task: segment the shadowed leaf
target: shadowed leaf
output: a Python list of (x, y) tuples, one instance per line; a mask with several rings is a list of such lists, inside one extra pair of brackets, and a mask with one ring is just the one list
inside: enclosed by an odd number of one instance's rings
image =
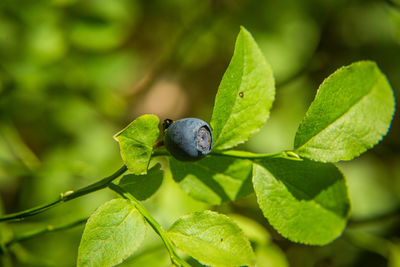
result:
[(295, 242), (316, 245), (324, 245), (332, 241), (340, 235), (345, 228), (350, 206), (346, 183), (342, 173), (331, 163), (320, 163), (306, 160), (302, 161), (295, 161), (277, 158), (259, 161), (253, 165), (253, 183), (259, 205), (264, 215), (276, 230), (285, 237)]

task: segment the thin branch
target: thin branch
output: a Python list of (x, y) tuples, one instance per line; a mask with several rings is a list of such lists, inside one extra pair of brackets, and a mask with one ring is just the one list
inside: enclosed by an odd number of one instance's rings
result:
[[(277, 158), (283, 158), (291, 160), (300, 161), (304, 160), (298, 155), (294, 152), (290, 151), (285, 151), (277, 153), (267, 154), (259, 154), (245, 151), (235, 150), (227, 150), (225, 151), (212, 151), (209, 155), (215, 156), (230, 157), (244, 159), (256, 159)], [(164, 156), (171, 156), (171, 155), (168, 151), (164, 150), (155, 150), (152, 155), (153, 157)]]
[(44, 234), (46, 233), (59, 231), (75, 227), (80, 225), (86, 223), (86, 222), (88, 218), (84, 218), (86, 219), (82, 219), (57, 226), (49, 225), (42, 229), (39, 229), (28, 232), (18, 235), (17, 235), (11, 240), (5, 243), (5, 247), (8, 247), (15, 243), (31, 239)]
[(127, 171), (127, 167), (124, 165), (118, 170), (113, 174), (97, 182), (83, 188), (79, 189), (76, 191), (68, 191), (64, 193), (61, 193), (57, 199), (51, 202), (44, 204), (19, 212), (6, 215), (0, 217), (0, 221), (8, 221), (12, 220), (25, 218), (43, 212), (60, 204), (61, 203), (66, 202), (79, 197), (102, 189), (106, 187), (114, 180), (120, 176)]
[(165, 245), (170, 255), (172, 263), (177, 266), (182, 267), (189, 267), (190, 265), (181, 258), (179, 256), (176, 252), (171, 240), (169, 238), (165, 232), (159, 224), (149, 213), (134, 196), (129, 193), (119, 186), (111, 182), (108, 187), (124, 198), (129, 200), (133, 202), (136, 208), (142, 215), (153, 229), (161, 238)]
[(299, 157), (295, 152), (289, 151), (285, 151), (277, 153), (267, 154), (259, 154), (245, 151), (235, 150), (228, 150), (226, 151), (215, 151), (211, 153), (211, 155), (220, 156), (224, 156), (237, 158), (246, 159), (256, 159), (277, 158), (283, 158), (291, 160), (301, 161), (304, 160)]

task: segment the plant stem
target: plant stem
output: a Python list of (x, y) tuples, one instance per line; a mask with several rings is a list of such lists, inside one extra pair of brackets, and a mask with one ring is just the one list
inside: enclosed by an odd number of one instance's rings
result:
[(0, 217), (0, 221), (7, 221), (16, 219), (20, 219), (34, 215), (45, 211), (51, 208), (56, 206), (61, 203), (66, 202), (84, 195), (97, 191), (106, 187), (114, 180), (127, 171), (127, 167), (124, 165), (118, 170), (113, 174), (97, 182), (83, 188), (79, 189), (76, 191), (68, 191), (64, 193), (61, 193), (57, 199), (51, 202), (41, 205), (19, 212), (6, 215)]
[[(244, 159), (257, 159), (278, 158), (283, 158), (291, 160), (301, 161), (304, 159), (302, 159), (294, 152), (290, 151), (286, 151), (277, 153), (267, 154), (259, 154), (245, 151), (235, 150), (228, 150), (224, 151), (212, 151), (210, 155), (215, 156), (221, 156), (237, 158)], [(152, 156), (154, 157), (161, 156), (171, 156), (169, 152), (165, 150), (158, 150), (153, 152)]]
[(171, 260), (174, 265), (181, 267), (191, 266), (183, 260), (179, 256), (176, 252), (171, 240), (169, 238), (166, 233), (159, 224), (149, 213), (134, 196), (129, 193), (119, 186), (113, 183), (109, 183), (108, 187), (120, 195), (124, 198), (129, 200), (133, 202), (136, 208), (142, 215), (150, 225), (156, 233), (160, 236), (166, 247), (170, 255)]
[(225, 156), (244, 159), (257, 159), (278, 158), (282, 158), (299, 161), (303, 160), (295, 153), (291, 151), (286, 151), (277, 153), (269, 154), (259, 154), (245, 151), (233, 150), (227, 150), (225, 151), (214, 151), (210, 154), (212, 155), (219, 156)]
[(35, 230), (18, 235), (16, 235), (13, 239), (3, 244), (7, 247), (11, 246), (12, 244), (30, 239), (41, 235), (46, 233), (51, 232), (59, 231), (75, 227), (76, 226), (86, 223), (86, 222), (88, 218), (84, 218), (86, 219), (82, 219), (64, 224), (57, 226), (49, 225), (46, 227), (42, 229)]

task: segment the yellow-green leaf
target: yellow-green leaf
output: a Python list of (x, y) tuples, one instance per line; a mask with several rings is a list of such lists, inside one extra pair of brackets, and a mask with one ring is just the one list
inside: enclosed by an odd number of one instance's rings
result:
[(233, 57), (223, 77), (216, 96), (214, 108), (210, 124), (213, 130), (214, 149), (221, 150), (228, 149), (246, 141), (251, 135), (259, 130), (265, 123), (269, 116), (270, 109), (274, 100), (275, 92), (274, 80), (270, 66), (266, 61), (258, 46), (249, 32), (242, 26), (235, 45)]
[(388, 131), (394, 112), (394, 98), (392, 89), (384, 74), (379, 69), (374, 62), (366, 61), (361, 61), (339, 69), (325, 80), (319, 88), (316, 96), (298, 130), (295, 139), (295, 152), (300, 156), (323, 162), (336, 162), (342, 160), (350, 160), (376, 145)]
[(146, 174), (154, 144), (159, 135), (159, 120), (157, 116), (153, 115), (144, 115), (139, 117), (131, 123), (124, 129), (115, 135), (114, 137), (120, 144), (120, 149), (122, 158), (129, 171), (135, 174)]
[(249, 241), (244, 235), (242, 230), (227, 216), (210, 211), (198, 212), (182, 217), (175, 222), (168, 232), (169, 237), (171, 238), (175, 245), (203, 264), (220, 267), (227, 267), (251, 265), (255, 264), (255, 256)]
[(133, 203), (128, 200), (122, 199), (114, 199), (105, 203), (96, 210), (90, 217), (85, 227), (79, 248), (77, 266), (100, 266), (104, 267), (117, 265), (132, 254), (139, 246), (144, 239), (146, 227), (145, 221), (143, 217), (136, 209)]

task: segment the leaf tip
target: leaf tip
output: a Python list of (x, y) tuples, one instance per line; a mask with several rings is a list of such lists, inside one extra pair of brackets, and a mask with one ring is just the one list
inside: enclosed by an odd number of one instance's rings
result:
[(249, 37), (253, 39), (252, 35), (245, 27), (241, 25), (240, 28), (239, 34), (238, 37), (242, 35), (247, 36), (245, 37)]
[(240, 25), (240, 32), (248, 32), (248, 30), (242, 25)]
[(119, 132), (113, 135), (113, 139), (118, 142), (119, 142), (119, 138), (118, 138), (122, 131), (119, 131)]

